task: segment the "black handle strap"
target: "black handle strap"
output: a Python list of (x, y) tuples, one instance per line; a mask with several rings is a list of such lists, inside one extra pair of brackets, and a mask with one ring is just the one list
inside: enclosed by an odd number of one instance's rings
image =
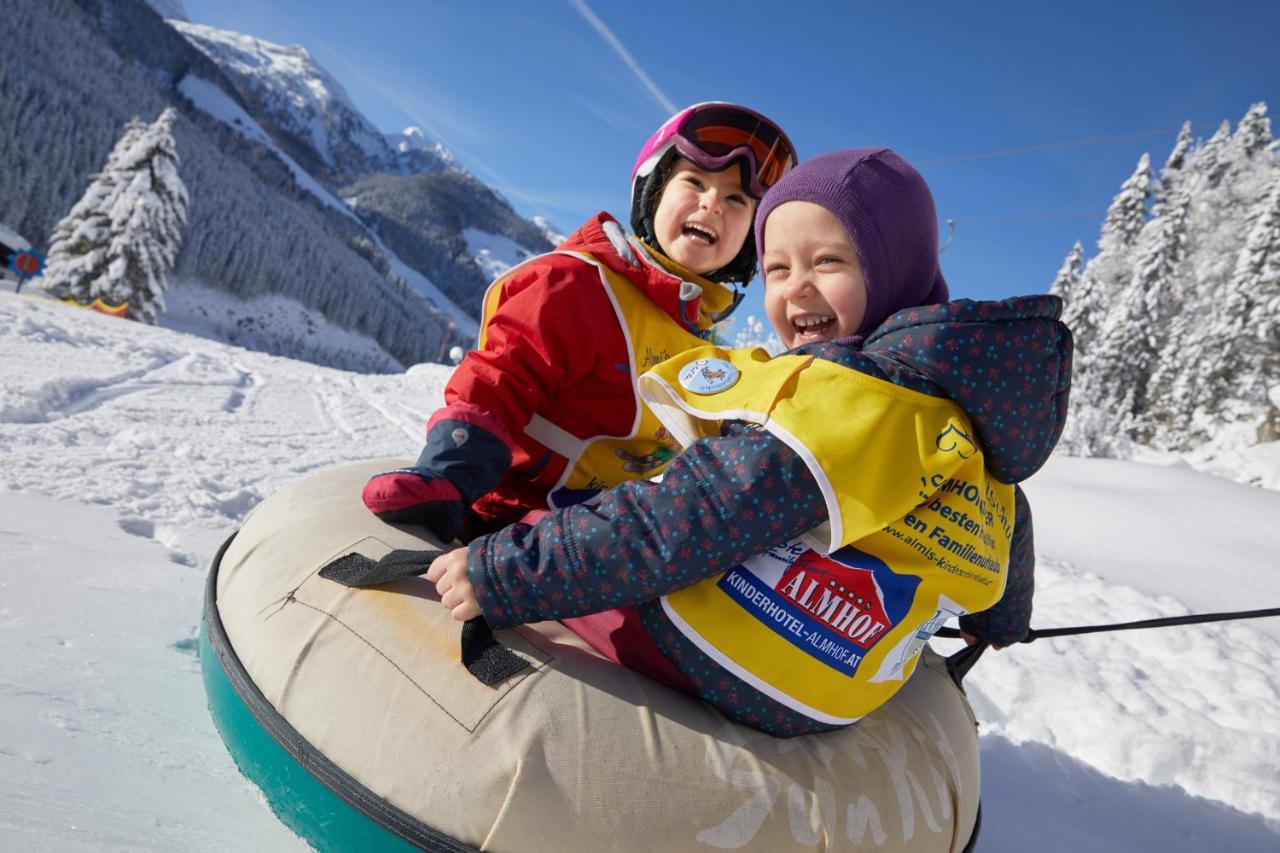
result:
[(365, 587), (388, 583), (408, 577), (424, 574), (434, 560), (445, 552), (438, 550), (393, 550), (377, 562), (359, 553), (349, 553), (332, 561), (320, 570), (320, 576), (349, 587)]
[(474, 677), (486, 686), (493, 686), (530, 666), (529, 662), (499, 643), (483, 616), (471, 619), (463, 624), (461, 636), (461, 659), (463, 664)]
[[(434, 560), (444, 552), (437, 550), (395, 550), (376, 561), (358, 553), (349, 553), (332, 561), (320, 570), (320, 576), (348, 587), (366, 587), (389, 583), (405, 578), (424, 574)], [(474, 677), (487, 686), (493, 686), (530, 666), (529, 662), (499, 643), (483, 617), (477, 617), (463, 623), (461, 635), (461, 662)]]
[(957, 686), (962, 686), (963, 680), (970, 670), (977, 662), (988, 647), (987, 642), (978, 642), (971, 645), (968, 645), (946, 658), (946, 668)]

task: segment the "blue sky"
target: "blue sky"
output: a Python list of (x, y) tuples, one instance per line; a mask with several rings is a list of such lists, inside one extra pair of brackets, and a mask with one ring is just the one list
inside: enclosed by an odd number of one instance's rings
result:
[[(843, 147), (891, 146), (920, 169), (934, 190), (940, 218), (955, 220), (955, 239), (941, 258), (954, 297), (989, 298), (1044, 291), (1073, 242), (1079, 238), (1091, 255), (1102, 213), (1144, 150), (1162, 164), (1184, 119), (1192, 121), (1196, 135), (1207, 138), (1224, 118), (1236, 122), (1256, 100), (1280, 111), (1280, 2), (1021, 2), (872, 4), (861, 2), (605, 2), (601, 0), (364, 0), (184, 0), (191, 20), (307, 48), (376, 125), (390, 131), (417, 124), (449, 146), (468, 169), (500, 190), (524, 215), (545, 214), (566, 233), (600, 208), (627, 220), (630, 170), (639, 146), (675, 107), (705, 100), (740, 101), (783, 124), (803, 157)], [(760, 316), (758, 281), (743, 310)]]

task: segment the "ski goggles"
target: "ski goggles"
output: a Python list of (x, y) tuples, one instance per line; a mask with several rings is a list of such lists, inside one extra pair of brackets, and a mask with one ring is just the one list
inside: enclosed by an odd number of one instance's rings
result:
[(758, 199), (798, 162), (795, 148), (782, 130), (767, 118), (746, 108), (727, 104), (705, 104), (691, 107), (677, 114), (653, 137), (637, 161), (636, 174), (651, 170), (663, 154), (672, 147), (684, 158), (709, 171), (720, 171), (736, 158), (745, 157), (750, 164), (748, 191)]

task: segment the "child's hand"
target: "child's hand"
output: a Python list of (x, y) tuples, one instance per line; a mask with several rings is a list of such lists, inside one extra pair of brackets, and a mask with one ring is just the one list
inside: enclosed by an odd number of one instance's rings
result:
[[(961, 636), (968, 647), (971, 646), (979, 642), (977, 638), (972, 635), (962, 631)], [(990, 644), (990, 649), (997, 651), (1002, 650), (1005, 646)]]
[(427, 579), (435, 584), (437, 591), (442, 597), (442, 604), (448, 609), (455, 620), (466, 621), (482, 614), (473, 589), (467, 574), (467, 548), (460, 548), (445, 553), (433, 561), (426, 575)]

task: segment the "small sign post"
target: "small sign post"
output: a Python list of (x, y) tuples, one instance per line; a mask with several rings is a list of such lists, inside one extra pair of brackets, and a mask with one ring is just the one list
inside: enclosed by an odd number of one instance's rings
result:
[(9, 258), (9, 268), (15, 272), (18, 280), (15, 292), (20, 292), (22, 285), (29, 279), (39, 275), (44, 268), (45, 258), (43, 254), (30, 248), (16, 250)]

